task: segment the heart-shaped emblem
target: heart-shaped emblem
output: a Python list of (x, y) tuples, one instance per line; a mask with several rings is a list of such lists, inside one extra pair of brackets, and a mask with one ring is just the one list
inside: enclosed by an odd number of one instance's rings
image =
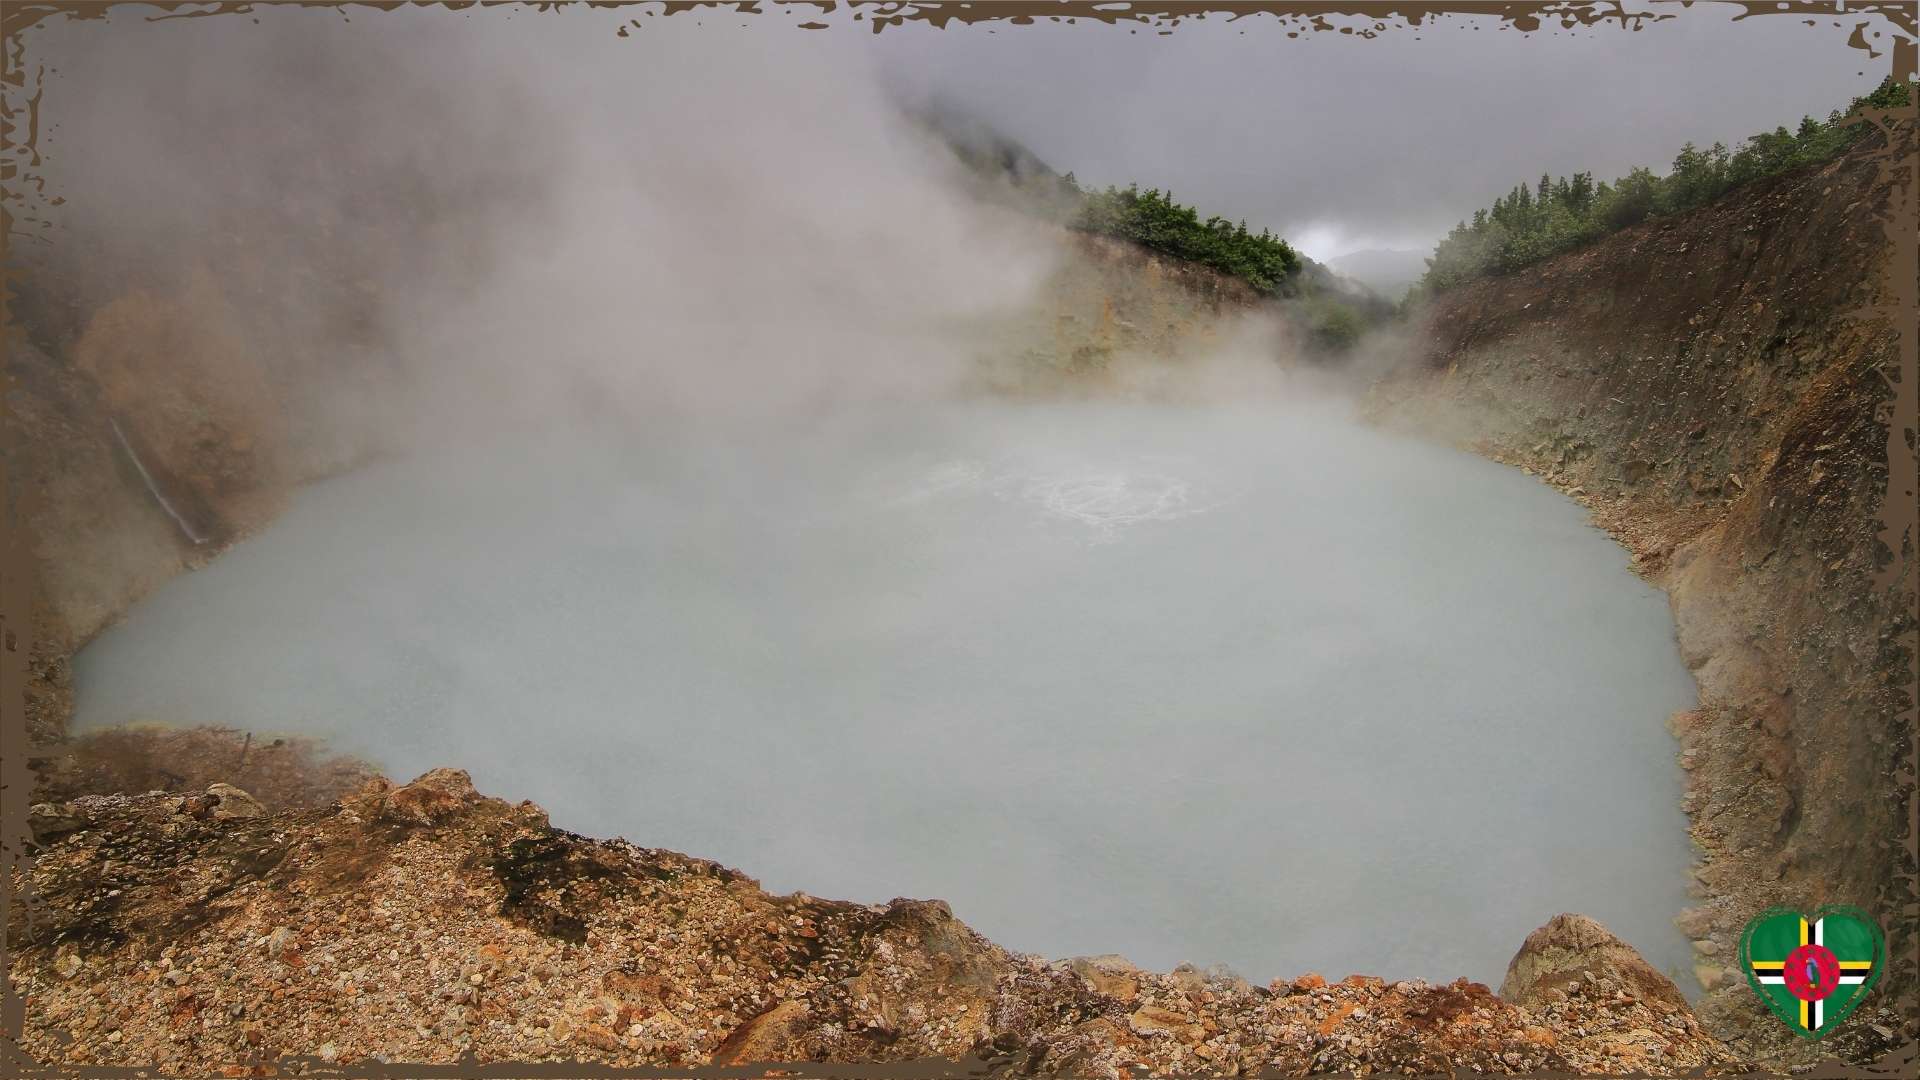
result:
[(1886, 963), (1884, 936), (1877, 922), (1856, 907), (1824, 906), (1809, 917), (1791, 909), (1775, 908), (1762, 913), (1748, 924), (1740, 942), (1739, 963), (1751, 986), (1775, 1015), (1803, 1038), (1817, 1039), (1831, 1032), (1852, 1013), (1880, 977)]

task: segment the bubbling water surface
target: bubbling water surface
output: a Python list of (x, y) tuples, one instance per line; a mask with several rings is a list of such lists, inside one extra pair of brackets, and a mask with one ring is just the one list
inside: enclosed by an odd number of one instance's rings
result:
[(961, 918), (1007, 947), (1054, 956), (1119, 952), (1148, 967), (1224, 963), (1257, 980), (1309, 971), (1497, 982), (1525, 934), (1561, 910), (1594, 915), (1672, 974), (1689, 962), (1677, 915), (1689, 855), (1667, 715), (1694, 702), (1664, 602), (1574, 504), (1513, 470), (1303, 411), (1077, 405), (946, 408), (794, 430), (556, 435), (381, 464), (310, 488), (272, 529), (162, 589), (75, 659), (79, 723), (213, 723), (322, 736), (404, 778), (443, 764), (468, 768), (483, 791), (542, 803), (559, 826), (715, 858), (781, 890), (877, 902), (901, 895), (946, 898)]

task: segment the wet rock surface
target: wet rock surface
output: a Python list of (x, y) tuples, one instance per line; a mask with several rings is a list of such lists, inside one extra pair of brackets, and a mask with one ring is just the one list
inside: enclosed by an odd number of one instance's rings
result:
[(1633, 954), (1596, 927), (1611, 961), (1521, 1005), (1464, 980), (1442, 986), (1353, 976), (1335, 983), (1311, 974), (1257, 988), (1221, 972), (1146, 973), (1115, 956), (1054, 962), (1007, 952), (974, 933), (940, 901), (899, 900), (874, 906), (764, 893), (753, 880), (710, 861), (552, 830), (540, 808), (481, 796), (458, 770), (437, 770), (403, 787), (381, 781), (326, 807), (255, 816), (199, 812), (210, 806), (245, 804), (234, 791), (81, 797), (72, 807), (90, 825), (49, 842), (29, 875), (38, 903), (30, 925), (16, 908), (12, 976), (28, 999), (25, 1049), (41, 1062), (108, 1064), (200, 1073), (251, 1061), (313, 1057), (321, 1062), (565, 1060), (660, 1066), (767, 1061), (973, 1060), (1001, 1073), (1116, 1076), (1140, 1068), (1162, 1075), (1409, 1071), (1732, 1071), (1744, 1064), (1678, 1003), (1633, 978)]

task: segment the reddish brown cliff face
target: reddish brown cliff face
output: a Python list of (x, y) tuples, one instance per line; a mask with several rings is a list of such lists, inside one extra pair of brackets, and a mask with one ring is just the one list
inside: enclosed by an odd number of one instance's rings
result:
[[(1775, 1050), (1790, 1050), (1736, 972), (1735, 942), (1746, 919), (1765, 906), (1851, 902), (1880, 914), (1896, 960), (1912, 958), (1912, 873), (1900, 845), (1908, 806), (1894, 779), (1912, 739), (1902, 714), (1911, 626), (1911, 558), (1902, 561), (1893, 589), (1875, 584), (1885, 553), (1876, 539), (1887, 476), (1887, 429), (1876, 413), (1890, 394), (1881, 372), (1896, 370), (1899, 328), (1853, 313), (1888, 300), (1886, 215), (1909, 175), (1888, 167), (1913, 151), (1911, 125), (1889, 140), (1875, 135), (1828, 164), (1764, 180), (1690, 214), (1654, 220), (1515, 275), (1484, 280), (1440, 294), (1421, 316), (1421, 355), (1409, 369), (1376, 388), (1371, 407), (1382, 420), (1436, 433), (1532, 471), (1586, 502), (1672, 600), (1680, 651), (1700, 683), (1701, 708), (1673, 718), (1694, 836), (1704, 856), (1683, 928), (1696, 940), (1702, 982), (1715, 989), (1700, 1010), (1715, 1031)], [(1903, 965), (1875, 994), (1911, 1016), (1914, 973)]]

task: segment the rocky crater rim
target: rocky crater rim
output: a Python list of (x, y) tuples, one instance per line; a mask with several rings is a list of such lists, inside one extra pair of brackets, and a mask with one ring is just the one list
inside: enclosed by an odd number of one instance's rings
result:
[(92, 795), (34, 806), (33, 910), (19, 927), (12, 975), (31, 1000), (24, 1046), (43, 1062), (137, 1061), (186, 1070), (291, 1054), (335, 1061), (568, 1060), (651, 1065), (975, 1058), (1004, 1075), (1242, 1074), (1259, 1071), (1737, 1071), (1747, 1063), (1701, 1028), (1675, 987), (1593, 919), (1561, 914), (1527, 938), (1498, 993), (1464, 979), (1445, 985), (1353, 975), (1332, 983), (1314, 972), (1256, 987), (1221, 971), (1145, 972), (1117, 955), (1050, 960), (1003, 950), (971, 930), (941, 901), (900, 899), (875, 906), (763, 892), (754, 880), (707, 860), (554, 830), (539, 806), (483, 796), (460, 769), (435, 769), (402, 786), (378, 777), (330, 806), (269, 812), (249, 794), (222, 782), (192, 794)]

